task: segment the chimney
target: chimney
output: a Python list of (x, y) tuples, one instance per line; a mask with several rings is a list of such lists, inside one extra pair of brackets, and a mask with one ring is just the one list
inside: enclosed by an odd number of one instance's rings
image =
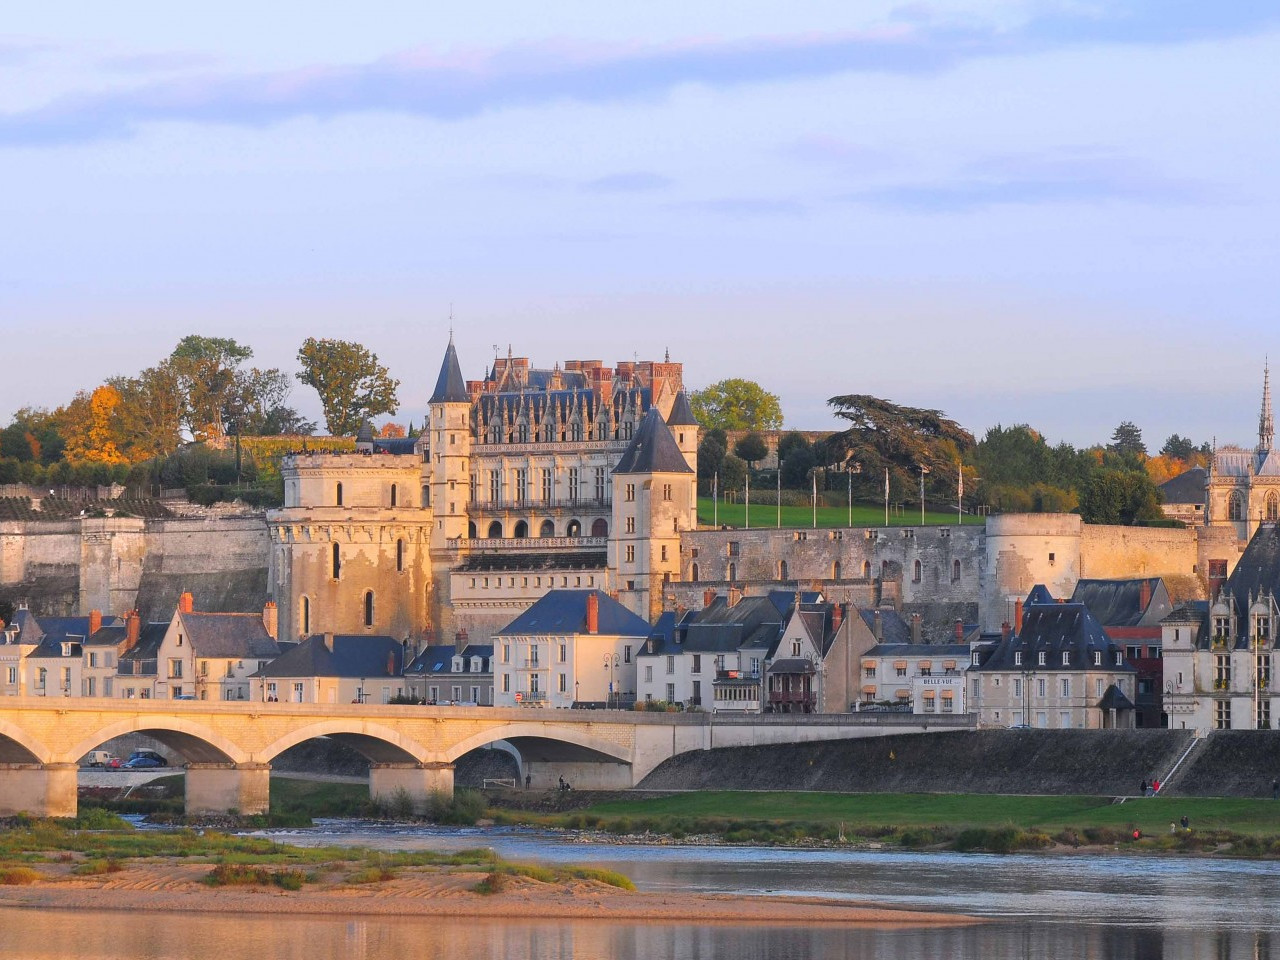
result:
[(954, 626), (954, 633), (956, 642), (961, 644), (964, 640), (964, 624), (962, 619), (956, 619)]
[(593, 591), (587, 594), (586, 603), (586, 629), (588, 634), (597, 634), (599, 631), (599, 598), (597, 592)]
[(877, 608), (873, 613), (873, 633), (877, 642), (883, 642), (883, 623), (881, 611)]
[(832, 612), (832, 627), (833, 633), (838, 632), (842, 626), (845, 612), (843, 604), (834, 604)]
[(728, 596), (728, 606), (731, 608), (737, 605), (737, 604), (742, 598), (742, 591), (736, 587), (731, 587)]
[(179, 610), (184, 613), (189, 613), (193, 612), (194, 606), (194, 599), (192, 593), (185, 591), (179, 596)]
[(265, 629), (269, 636), (274, 640), (278, 639), (278, 608), (274, 601), (267, 601), (264, 605), (262, 617)]
[(1006, 621), (1002, 623), (1001, 632), (1002, 640), (1006, 641), (1010, 638), (1011, 632), (1011, 625)]
[(395, 676), (397, 672), (396, 669), (396, 655), (394, 650), (389, 650), (388, 652), (386, 673), (388, 677)]
[(922, 643), (922, 617), (918, 612), (911, 615), (910, 627), (911, 633), (911, 641), (914, 645)]
[(468, 631), (464, 628), (456, 632), (455, 637), (455, 646), (459, 651), (465, 647), (468, 643)]
[(101, 629), (102, 623), (102, 614), (100, 610), (94, 609), (89, 612), (87, 636), (91, 637)]
[(1142, 612), (1145, 613), (1151, 601), (1151, 582), (1144, 578), (1141, 582), (1140, 593), (1140, 607)]
[(135, 610), (128, 613), (126, 619), (126, 630), (125, 651), (131, 650), (136, 646), (139, 641), (140, 635), (140, 618), (138, 612)]
[(334, 634), (330, 632), (326, 632), (323, 636), (323, 642), (325, 647), (328, 652), (332, 653), (334, 649)]
[(711, 589), (705, 589), (703, 595), (704, 609), (710, 606), (714, 601), (717, 595), (715, 590)]
[(1015, 602), (1014, 628), (1017, 634), (1021, 635), (1022, 631), (1023, 615), (1023, 600), (1019, 597)]

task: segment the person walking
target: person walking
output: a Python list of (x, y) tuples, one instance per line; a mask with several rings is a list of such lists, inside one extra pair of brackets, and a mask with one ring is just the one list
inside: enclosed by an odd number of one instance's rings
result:
[(1148, 790), (1148, 782), (1144, 778), (1141, 782), (1139, 796), (1146, 797)]
[(531, 774), (527, 773), (525, 779), (525, 788), (526, 790), (530, 789), (531, 783)]
[(1158, 779), (1153, 779), (1152, 784), (1152, 795), (1154, 796), (1158, 794), (1160, 790), (1161, 784)]
[(1273, 778), (1271, 787), (1273, 800), (1280, 800), (1280, 778)]

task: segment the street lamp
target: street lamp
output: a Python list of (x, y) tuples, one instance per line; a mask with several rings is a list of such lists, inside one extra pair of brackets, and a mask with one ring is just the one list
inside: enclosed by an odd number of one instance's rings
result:
[(616, 654), (605, 654), (603, 662), (605, 669), (609, 670), (609, 679), (608, 696), (606, 702), (606, 708), (612, 707), (614, 688), (614, 671), (620, 664), (620, 656)]

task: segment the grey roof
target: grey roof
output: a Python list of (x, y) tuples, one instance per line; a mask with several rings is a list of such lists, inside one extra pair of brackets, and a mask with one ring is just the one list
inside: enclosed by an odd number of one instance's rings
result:
[(275, 640), (267, 633), (261, 614), (251, 613), (229, 613), (181, 612), (179, 617), (196, 657), (238, 659), (258, 659), (273, 658), (279, 655), (280, 650)]
[(263, 678), (286, 677), (314, 677), (379, 678), (399, 676), (403, 665), (404, 646), (400, 641), (388, 636), (334, 635), (332, 651), (325, 644), (325, 635), (317, 634), (309, 637), (301, 643), (283, 653), (255, 674)]
[(374, 440), (374, 435), (371, 423), (367, 420), (362, 423), (358, 429), (356, 437), (357, 443), (367, 443), (372, 444)]
[(639, 425), (633, 438), (613, 470), (614, 474), (659, 473), (693, 473), (684, 458), (670, 430), (656, 407), (651, 407)]
[[(1256, 595), (1262, 592), (1280, 593), (1280, 524), (1266, 523), (1260, 525), (1246, 547), (1224, 587), (1224, 593), (1231, 593), (1239, 604), (1245, 604), (1249, 595)], [(1238, 612), (1244, 612), (1242, 605)]]
[[(15, 612), (13, 623), (18, 629), (17, 642), (24, 644), (39, 644), (47, 639), (51, 642), (58, 643), (68, 640), (79, 642), (87, 639), (89, 631), (89, 616), (35, 616), (29, 609), (21, 609)], [(106, 626), (122, 624), (122, 620), (113, 616), (103, 616), (102, 623)]]
[(1026, 598), (1025, 605), (1038, 604), (1051, 604), (1056, 602), (1056, 598), (1052, 596), (1047, 587), (1043, 584), (1036, 584), (1032, 589)]
[(418, 437), (402, 437), (400, 438), (375, 438), (373, 441), (375, 452), (399, 455), (414, 455)]
[[(748, 647), (768, 652), (776, 644), (788, 608), (779, 606), (770, 596), (742, 597), (732, 608), (725, 597), (717, 597), (705, 609), (687, 612), (680, 621), (672, 625), (670, 635), (657, 634), (653, 653), (683, 651), (714, 654), (731, 652)], [(669, 622), (664, 618), (658, 621), (664, 629)], [(784, 595), (794, 597), (783, 590)]]
[(1208, 472), (1204, 467), (1195, 466), (1159, 485), (1158, 489), (1165, 504), (1205, 504)]
[(548, 592), (523, 613), (497, 633), (502, 636), (586, 634), (587, 597), (594, 594), (598, 601), (598, 633), (604, 635), (647, 638), (651, 632), (648, 622), (628, 610), (607, 594), (599, 590), (556, 589)]
[[(1049, 605), (1032, 605), (1024, 609), (1022, 628), (1019, 634), (1012, 634), (994, 646), (974, 669), (982, 671), (1018, 671), (1039, 668), (1038, 654), (1046, 653), (1045, 668), (1056, 671), (1098, 669), (1094, 662), (1094, 653), (1101, 653), (1101, 667), (1114, 671), (1132, 672), (1134, 668), (1123, 660), (1122, 651), (1106, 634), (1102, 626), (1083, 603), (1069, 602)], [(1061, 663), (1063, 652), (1069, 653), (1068, 664)], [(1017, 661), (1017, 653), (1023, 654), (1021, 665)]]
[[(1085, 604), (1095, 619), (1106, 627), (1123, 627), (1156, 626), (1173, 608), (1162, 579), (1154, 577), (1125, 580), (1107, 580), (1083, 579), (1078, 581), (1070, 601)], [(1149, 592), (1146, 605), (1141, 602), (1144, 583)]]
[(429, 403), (470, 403), (470, 396), (462, 376), (458, 359), (452, 336), (450, 337), (436, 385)]
[[(452, 674), (452, 659), (458, 655), (456, 645), (435, 645), (424, 648), (404, 670), (405, 675)], [(463, 658), (462, 671), (458, 675), (466, 675), (491, 674), (492, 644), (467, 644), (460, 653)], [(479, 671), (472, 671), (471, 666), (472, 659), (479, 657), (483, 661)]]
[(784, 658), (772, 661), (767, 669), (767, 673), (774, 674), (811, 674), (815, 672), (814, 662), (802, 657), (797, 658)]
[[(160, 647), (169, 627), (169, 622), (161, 621), (141, 624), (138, 643), (131, 649), (121, 654), (117, 663), (132, 662), (142, 662), (144, 666), (134, 675), (154, 675), (156, 671), (156, 660)], [(149, 662), (149, 667), (145, 666)]]
[(927, 644), (897, 643), (878, 643), (867, 652), (863, 657), (890, 657), (907, 658), (911, 657), (940, 658), (955, 658), (963, 661), (967, 664), (970, 658), (971, 647), (967, 644)]
[(875, 614), (879, 612), (881, 620), (881, 631), (877, 642), (892, 644), (908, 644), (911, 639), (910, 625), (905, 621), (897, 611), (889, 609), (860, 609), (859, 614), (866, 625), (875, 636)]
[(1130, 710), (1135, 709), (1134, 703), (1114, 684), (1110, 684), (1097, 706), (1103, 709)]
[(682, 388), (677, 394), (674, 400), (671, 412), (667, 418), (666, 423), (670, 426), (699, 426), (694, 415), (686, 393)]

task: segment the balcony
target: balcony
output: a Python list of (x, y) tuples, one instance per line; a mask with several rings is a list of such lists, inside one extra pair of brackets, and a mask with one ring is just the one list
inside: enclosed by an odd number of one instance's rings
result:
[(524, 550), (541, 550), (567, 548), (605, 550), (608, 545), (608, 537), (551, 537), (547, 538), (535, 537), (521, 538), (459, 538), (449, 542), (450, 549), (467, 550), (500, 550), (506, 552)]
[(771, 691), (768, 696), (768, 704), (778, 712), (811, 712), (816, 709), (816, 696), (811, 692), (807, 693), (800, 691)]
[(536, 497), (512, 498), (492, 500), (476, 500), (468, 504), (468, 516), (480, 516), (495, 512), (560, 510), (590, 512), (607, 512), (611, 510), (612, 500), (610, 496), (600, 497), (554, 498), (549, 500)]
[(544, 691), (525, 691), (520, 693), (521, 703), (541, 703), (546, 702), (549, 698), (549, 694)]

